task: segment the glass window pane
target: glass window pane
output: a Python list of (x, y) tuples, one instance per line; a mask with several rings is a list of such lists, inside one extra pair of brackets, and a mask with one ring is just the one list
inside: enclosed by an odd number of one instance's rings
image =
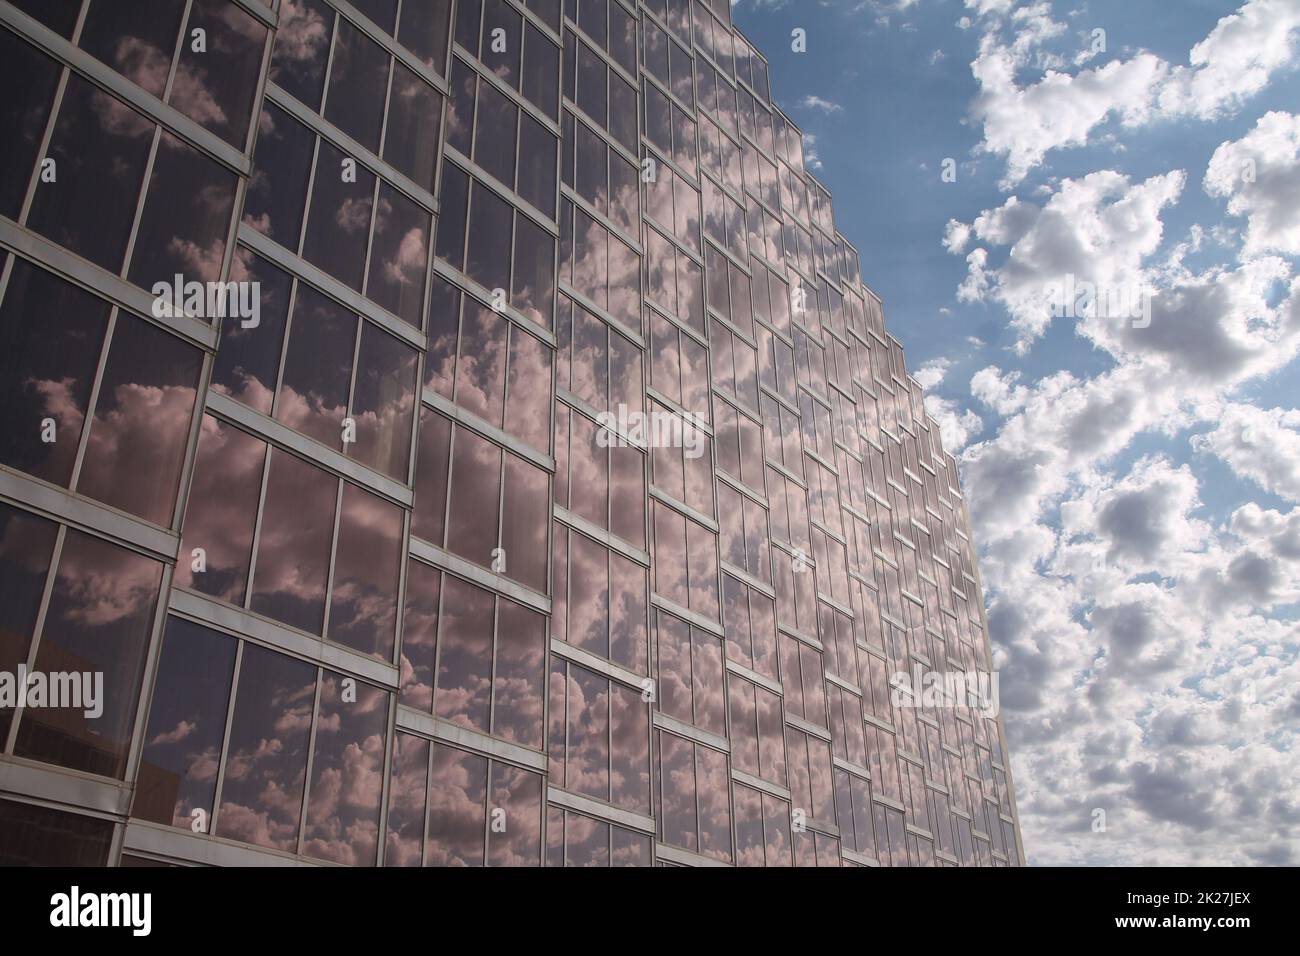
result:
[(434, 695), (435, 714), (454, 723), (484, 732), (489, 732), (494, 610), (494, 599), (491, 593), (454, 577), (444, 576), (443, 601), (440, 622), (437, 688)]
[(492, 760), (489, 802), (492, 812), (504, 811), (497, 817), (505, 823), (502, 830), (492, 827), (488, 831), (488, 861), (490, 866), (505, 867), (540, 866), (541, 855), (542, 776)]
[(15, 259), (0, 313), (0, 462), (65, 487), (70, 481), (107, 325), (109, 305), (21, 259)]
[(424, 2), (402, 4), (398, 29), (398, 40), (427, 65), (440, 75), (445, 73), (447, 50), (451, 21), (452, 0), (424, 0)]
[(153, 123), (75, 74), (69, 78), (47, 155), (56, 161), (57, 181), (39, 182), (27, 223), (32, 229), (115, 274), (119, 272), (135, 212), (137, 197), (155, 130)]
[(360, 291), (364, 271), (375, 185), (375, 175), (363, 167), (356, 165), (339, 150), (322, 140), (319, 145), (318, 156), (303, 254), (306, 259), (354, 289)]
[(411, 533), (414, 536), (439, 545), (443, 544), (443, 533), (447, 501), (451, 423), (445, 418), (424, 407), (421, 413), (419, 445), (418, 443)]
[(299, 281), (284, 364), (283, 378), (274, 416), (287, 425), (335, 450), (341, 450), (356, 343), (358, 318), (331, 299)]
[(488, 759), (434, 742), (431, 746), (431, 762), (430, 793), (433, 798), (428, 807), (427, 841), (427, 866), (484, 866)]
[(293, 251), (298, 250), (309, 173), (316, 140), (314, 133), (269, 101), (264, 105), (259, 122), (259, 133), (246, 193), (242, 221)]
[(174, 584), (189, 587), (235, 605), (243, 606), (250, 564), (252, 543), (266, 455), (265, 442), (207, 415), (202, 424)]
[(170, 333), (126, 313), (118, 314), (100, 386), (77, 491), (159, 525), (171, 526), (204, 354)]
[(236, 250), (231, 276), (236, 281), (255, 283), (260, 299), (257, 324), (246, 327), (242, 319), (221, 322), (221, 337), (213, 368), (211, 390), (232, 398), (264, 414), (270, 414), (280, 365), (281, 349), (288, 314), (291, 280), (288, 274), (241, 246)]
[(356, 442), (348, 446), (349, 454), (365, 464), (405, 484), (408, 475), (413, 417), (417, 402), (418, 354), (415, 349), (368, 322), (362, 322), (357, 371), (353, 392), (351, 416), (356, 423)]
[(40, 53), (8, 31), (0, 31), (0, 82), (7, 93), (0, 105), (0, 140), (7, 145), (0, 157), (0, 213), (17, 221), (45, 130), (60, 70), (50, 58)]
[(501, 448), (463, 428), (458, 428), (455, 435), (448, 524), (448, 549), (481, 566), (490, 566), (498, 540), (501, 481)]
[[(267, 37), (267, 27), (249, 13), (227, 0), (193, 0), (170, 96), (170, 104), (241, 151), (245, 145)], [(195, 30), (204, 30), (205, 40), (200, 49), (196, 49)]]
[(128, 275), (131, 281), (151, 290), (155, 283), (173, 284), (175, 275), (182, 275), (185, 281), (214, 282), (220, 280), (236, 187), (236, 176), (168, 133), (162, 133), (152, 169)]
[(419, 866), (422, 861), (425, 820), (428, 804), (427, 785), (430, 741), (413, 735), (398, 732), (396, 736), (388, 794), (388, 808), (384, 858), (386, 866)]
[(330, 71), (329, 91), (326, 100), (325, 117), (367, 149), (378, 153), (384, 111), (381, 106), (386, 100), (391, 57), (385, 50), (345, 19), (340, 18)]
[(285, 451), (273, 448), (259, 534), (251, 609), (281, 622), (319, 635), (324, 619), (326, 585), (338, 487), (337, 479)]
[(319, 110), (335, 16), (334, 10), (322, 0), (281, 0), (278, 25), (270, 72), (270, 79), (312, 109)]
[(373, 866), (377, 856), (385, 742), (390, 694), (370, 685), (325, 670), (321, 684), (319, 711), (313, 748), (312, 769), (302, 853), (344, 865)]
[[(44, 807), (0, 799), (0, 866), (103, 867), (107, 865), (115, 827), (111, 821), (54, 810)], [(66, 0), (50, 4), (52, 13), (59, 12), (58, 8), (66, 5)], [(76, 7), (72, 7), (74, 21)]]
[(227, 752), (221, 802), (215, 826), (215, 835), (290, 852), (297, 850), (309, 739), (316, 693), (317, 668), (250, 643), (244, 643)]
[(546, 652), (546, 620), (544, 616), (501, 597), (499, 601), (493, 681), (493, 709), (492, 732), (495, 736), (538, 750), (543, 749), (543, 704)]
[(237, 642), (227, 635), (180, 618), (168, 618), (131, 815), (191, 831), (199, 820), (205, 833), (210, 829), (216, 794), (216, 773), (223, 743)]
[(505, 566), (503, 574), (539, 592), (546, 592), (547, 531), (550, 523), (550, 508), (549, 479), (546, 472), (512, 454), (507, 454), (505, 466), (501, 546), (504, 552)]
[(29, 708), (22, 712), (14, 754), (103, 776), (121, 778), (125, 770), (162, 574), (162, 564), (70, 528), (66, 533), (33, 670), (47, 673), (68, 671), (70, 662), (76, 662), (75, 670), (94, 676), (90, 695), (82, 694), (83, 707)]
[[(14, 675), (19, 664), (27, 662), (58, 529), (55, 524), (0, 503), (0, 590), (7, 596), (0, 604), (0, 670)], [(6, 740), (13, 714), (13, 707), (3, 705), (0, 709), (0, 739)]]
[(330, 640), (390, 662), (393, 656), (397, 608), (398, 584), (402, 560), (401, 550), (403, 523), (402, 509), (345, 481), (343, 489), (330, 608), (328, 636)]
[[(442, 97), (434, 88), (400, 63), (395, 63), (383, 155), (386, 160), (429, 192), (433, 192), (439, 134), (441, 125)], [(429, 16), (427, 3), (404, 5), (403, 20), (408, 19), (406, 10), (419, 11), (410, 13), (410, 19)]]
[(142, 0), (130, 3), (121, 3), (114, 0), (91, 0), (78, 42), (80, 47), (156, 97), (163, 95), (176, 45), (184, 6), (168, 0)]

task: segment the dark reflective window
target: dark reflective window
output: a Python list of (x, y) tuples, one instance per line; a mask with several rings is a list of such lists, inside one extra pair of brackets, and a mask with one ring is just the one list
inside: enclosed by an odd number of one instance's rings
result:
[(178, 110), (241, 150), (245, 145), (267, 37), (267, 26), (229, 0), (192, 0), (169, 100)]
[(383, 48), (346, 20), (340, 19), (330, 69), (330, 78), (324, 116), (341, 130), (373, 152), (378, 153), (384, 112), (380, 105), (386, 102), (391, 57)]
[(448, 549), (478, 564), (486, 566), (491, 563), (498, 538), (501, 479), (501, 449), (465, 429), (458, 429), (454, 445), (448, 529)]
[[(102, 867), (107, 865), (115, 827), (111, 821), (59, 811), (40, 806), (0, 799), (0, 866)], [(52, 7), (51, 16), (59, 13), (66, 0), (58, 0)]]
[(99, 388), (77, 491), (154, 523), (171, 526), (204, 356), (199, 349), (141, 319), (119, 311)]
[(495, 736), (538, 750), (543, 749), (543, 713), (546, 649), (546, 620), (544, 616), (504, 598), (498, 598), (498, 605), (493, 673), (493, 703), (492, 732)]
[(309, 174), (316, 138), (311, 131), (272, 103), (266, 102), (261, 113), (258, 138), (244, 203), (243, 221), (293, 251), (298, 250)]
[(440, 75), (444, 75), (451, 21), (452, 0), (424, 0), (424, 2), (402, 4), (397, 39), (427, 65)]
[(28, 220), (29, 227), (110, 271), (119, 273), (135, 211), (137, 198), (155, 128), (153, 123), (75, 74), (69, 78), (47, 155), (56, 162), (57, 178), (54, 182), (39, 182)]
[(392, 659), (396, 627), (398, 583), (402, 561), (401, 552), (403, 519), (401, 509), (345, 481), (343, 491), (329, 617), (329, 639), (388, 661)]
[(418, 355), (415, 349), (368, 322), (363, 321), (351, 407), (356, 429), (356, 442), (348, 446), (349, 453), (363, 463), (405, 483), (409, 467), (411, 436), (415, 407), (417, 400)]
[[(441, 126), (442, 97), (434, 88), (400, 63), (395, 63), (384, 142), (383, 158), (429, 192), (433, 193), (438, 143)], [(423, 9), (426, 4), (407, 4), (408, 9)]]
[(6, 92), (0, 107), (0, 140), (6, 144), (0, 159), (0, 213), (14, 220), (18, 218), (44, 133), (60, 71), (53, 61), (7, 31), (0, 31), (0, 80)]
[(331, 299), (299, 282), (293, 313), (280, 393), (277, 400), (275, 418), (336, 450), (341, 450), (356, 343), (358, 318)]
[(388, 807), (384, 857), (386, 866), (421, 866), (423, 853), (425, 821), (428, 804), (428, 768), (430, 744), (429, 740), (398, 732), (395, 739), (388, 793)]
[(516, 213), (514, 248), (514, 275), (511, 304), (526, 317), (548, 328), (553, 324), (555, 290), (554, 275), (555, 243), (553, 237), (525, 216)]
[(451, 425), (444, 417), (424, 408), (421, 413), (420, 434), (417, 457), (411, 532), (413, 536), (438, 544), (442, 544), (447, 502)]
[(720, 735), (726, 734), (723, 680), (723, 644), (718, 638), (660, 611), (656, 616), (655, 666), (657, 699), (660, 712)]
[(288, 313), (291, 282), (289, 275), (260, 257), (241, 247), (236, 250), (231, 279), (257, 283), (260, 294), (259, 324), (245, 328), (243, 320), (227, 319), (221, 323), (221, 337), (212, 373), (211, 388), (264, 414), (270, 414), (276, 387), (283, 339)]
[(326, 67), (336, 15), (323, 0), (285, 0), (280, 4), (278, 25), (269, 78), (315, 111), (320, 107)]
[(431, 218), (429, 213), (386, 183), (381, 183), (370, 262), (367, 296), (413, 326), (419, 327), (422, 320), (422, 303), (427, 264)]
[(128, 277), (137, 284), (150, 289), (156, 282), (173, 283), (176, 275), (184, 275), (184, 281), (214, 282), (220, 279), (236, 188), (236, 176), (168, 133), (162, 133), (150, 177), (144, 207), (133, 250)]
[[(0, 669), (10, 674), (17, 673), (18, 664), (26, 664), (35, 628), (58, 530), (57, 525), (0, 503), (0, 588), (6, 596), (5, 602), (0, 602)], [(0, 707), (0, 739), (6, 740), (13, 715), (12, 707)]]
[(319, 635), (324, 619), (326, 588), (338, 488), (338, 480), (291, 454), (275, 449), (272, 454), (259, 533), (251, 606), (253, 610), (300, 629)]
[(489, 731), (491, 702), (494, 601), (491, 593), (459, 579), (448, 576), (444, 578), (440, 622), (437, 687), (434, 697), (434, 714), (458, 724), (485, 732)]
[(434, 742), (431, 747), (430, 792), (438, 795), (438, 799), (430, 805), (428, 811), (426, 864), (432, 866), (483, 866), (487, 815), (487, 781), (488, 759)]
[(315, 724), (312, 758), (312, 769), (302, 847), (303, 854), (350, 866), (375, 865), (378, 846), (385, 743), (390, 695), (367, 684), (325, 670), (320, 685), (319, 712)]
[(198, 822), (200, 832), (208, 832), (216, 796), (217, 771), (220, 764), (237, 643), (233, 638), (184, 619), (168, 618), (131, 815), (192, 831)]
[(401, 648), (399, 703), (431, 713), (442, 576), (441, 572), (417, 561), (408, 561)]
[[(360, 290), (364, 274), (376, 176), (368, 170), (354, 162), (333, 146), (322, 140), (319, 147), (303, 257), (354, 289)], [(373, 111), (372, 103), (366, 107)]]
[(215, 835), (290, 852), (297, 851), (308, 752), (317, 681), (317, 668), (253, 644), (244, 644), (225, 760), (221, 802), (215, 824)]
[(107, 326), (109, 305), (21, 259), (15, 259), (0, 313), (0, 462), (65, 487), (70, 482)]
[(397, 14), (398, 0), (356, 0), (354, 7), (385, 32), (391, 35), (394, 30)]
[(168, 0), (143, 0), (131, 3), (120, 3), (113, 0), (91, 0), (78, 42), (80, 47), (155, 96), (163, 97), (176, 45), (184, 6)]
[(549, 480), (546, 472), (514, 455), (507, 454), (505, 464), (501, 543), (505, 565), (502, 573), (540, 592), (547, 590), (546, 560), (550, 507)]
[(28, 708), (21, 716), (14, 754), (120, 780), (124, 772), (139, 699), (141, 681), (162, 575), (162, 564), (80, 532), (67, 529), (64, 540), (33, 671), (102, 674), (102, 686), (94, 676), (96, 701), (94, 707)]
[(179, 586), (189, 587), (236, 605), (244, 604), (258, 504), (266, 456), (266, 443), (210, 416), (204, 416), (190, 489), (180, 555), (173, 581)]

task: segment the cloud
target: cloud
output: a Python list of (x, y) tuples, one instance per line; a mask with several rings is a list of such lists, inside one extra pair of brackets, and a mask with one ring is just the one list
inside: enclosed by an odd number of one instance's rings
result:
[(1204, 188), (1211, 196), (1226, 198), (1228, 213), (1248, 219), (1243, 255), (1254, 255), (1273, 252), (1300, 256), (1300, 116), (1282, 112), (1269, 112), (1258, 120), (1254, 128), (1240, 140), (1222, 143), (1214, 153), (1204, 177)]
[[(1148, 51), (1072, 73), (1058, 71), (1059, 61), (1041, 47), (1064, 29), (1051, 20), (1045, 4), (1020, 9), (1007, 21), (996, 19), (986, 24), (978, 55), (970, 67), (980, 89), (970, 108), (970, 118), (982, 126), (984, 136), (976, 151), (1002, 156), (1007, 161), (1001, 188), (1012, 189), (1053, 150), (1084, 146), (1094, 141), (1094, 133), (1113, 120), (1129, 130), (1159, 121), (1186, 118), (1210, 120), (1235, 112), (1268, 85), (1273, 76), (1291, 64), (1300, 27), (1300, 5), (1291, 0), (1250, 0), (1235, 13), (1220, 20), (1210, 34), (1190, 51), (1187, 65), (1174, 66)], [(1017, 74), (1035, 62), (1047, 72), (1038, 81), (1021, 85)]]
[(1252, 481), (1264, 490), (1294, 502), (1300, 502), (1300, 410), (1275, 408), (1267, 410), (1250, 405), (1234, 403), (1224, 408), (1217, 428), (1193, 438), (1193, 447), (1198, 451), (1214, 455), (1226, 462), (1236, 475)]
[(817, 95), (807, 94), (799, 101), (799, 105), (807, 109), (815, 110), (829, 115), (835, 113), (842, 112), (843, 107), (835, 102), (827, 100)]

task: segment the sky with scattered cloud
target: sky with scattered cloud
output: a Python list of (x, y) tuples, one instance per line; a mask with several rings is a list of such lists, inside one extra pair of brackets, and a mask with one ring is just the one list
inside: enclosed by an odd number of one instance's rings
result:
[[(1300, 214), (1300, 0), (736, 0), (733, 18), (770, 60), (774, 99), (806, 132), (813, 170), (834, 196), (837, 227), (861, 250), (863, 279), (884, 298), (887, 326), (901, 341), (960, 469), (973, 517), (1027, 855), (1036, 864), (1300, 864)], [(807, 30), (807, 53), (790, 49), (795, 27)], [(1094, 830), (1097, 808), (1105, 811), (1105, 832)]]

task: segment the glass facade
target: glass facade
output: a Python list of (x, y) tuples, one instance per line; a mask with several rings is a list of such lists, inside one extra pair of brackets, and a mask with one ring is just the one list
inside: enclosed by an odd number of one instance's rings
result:
[(989, 674), (984, 608), (958, 475), (823, 188), (804, 168), (801, 133), (770, 100), (767, 63), (731, 22), (728, 0), (0, 0), (0, 632), (0, 673), (93, 674), (103, 684), (97, 707), (50, 706), (27, 693), (0, 699), (0, 863), (460, 865), (1019, 865), (1023, 860), (1001, 720), (969, 699), (934, 700), (909, 678), (920, 671)]

